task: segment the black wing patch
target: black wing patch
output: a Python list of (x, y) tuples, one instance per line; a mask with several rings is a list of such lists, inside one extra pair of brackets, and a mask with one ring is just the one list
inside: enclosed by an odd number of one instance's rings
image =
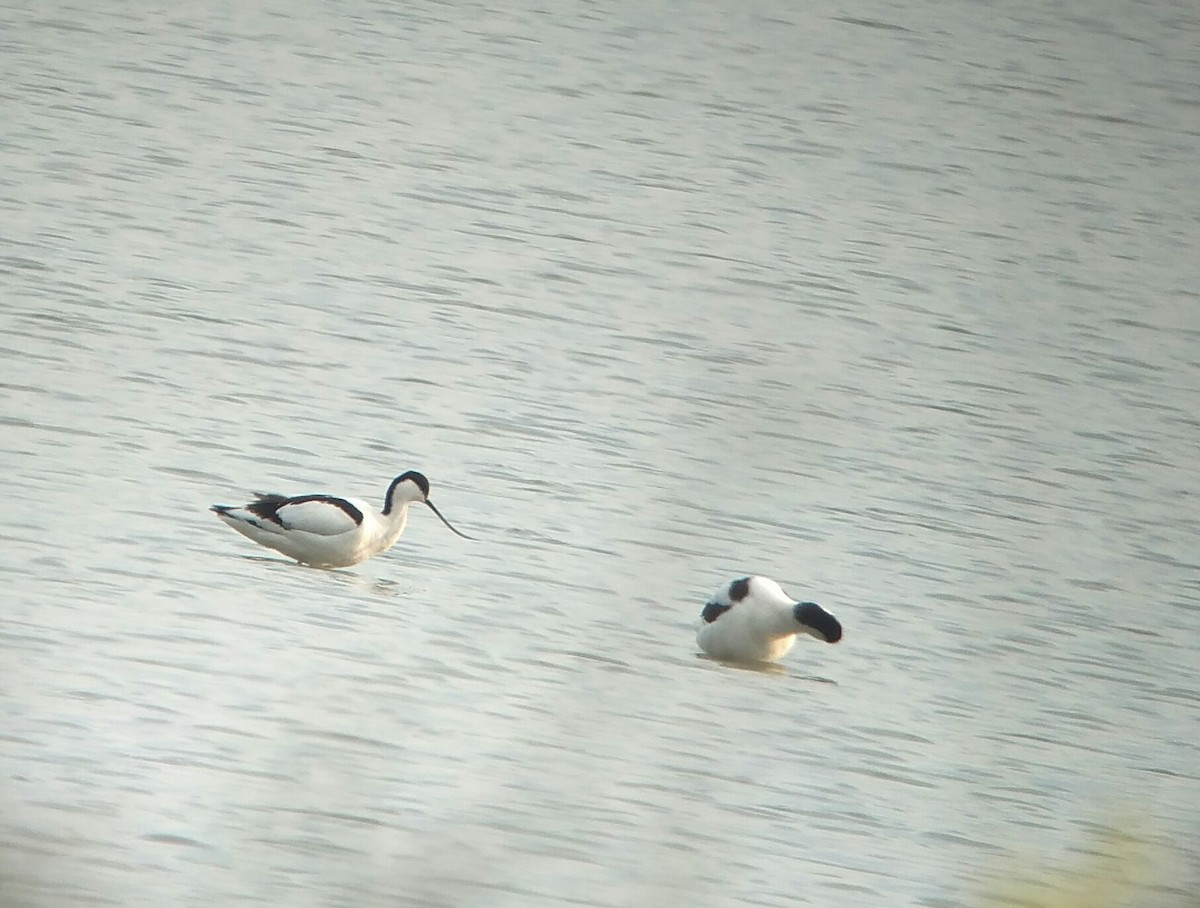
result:
[(704, 607), (702, 613), (702, 618), (704, 622), (710, 624), (716, 621), (719, 617), (732, 608), (732, 606), (716, 602), (717, 601), (709, 601)]
[(732, 602), (740, 602), (748, 595), (750, 587), (750, 578), (746, 577), (735, 581), (729, 586), (729, 597)]
[(349, 516), (356, 525), (362, 525), (363, 515), (360, 509), (344, 499), (326, 495), (316, 494), (293, 497), (288, 497), (276, 494), (259, 494), (256, 501), (247, 505), (246, 509), (260, 518), (271, 521), (281, 527), (285, 526), (278, 513), (279, 509), (287, 505), (315, 502), (321, 502), (337, 507)]
[(284, 495), (256, 493), (257, 497), (256, 501), (246, 505), (246, 510), (263, 519), (272, 521), (279, 526), (283, 525), (277, 513), (279, 507), (287, 503), (290, 499)]

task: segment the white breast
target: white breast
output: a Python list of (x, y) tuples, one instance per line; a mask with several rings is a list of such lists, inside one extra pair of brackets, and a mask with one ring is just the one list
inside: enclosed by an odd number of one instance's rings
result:
[(722, 615), (712, 623), (701, 622), (697, 632), (697, 643), (703, 651), (714, 658), (731, 661), (758, 662), (776, 661), (786, 655), (795, 643), (796, 636), (795, 632), (780, 634), (776, 620), (764, 621), (760, 609), (752, 608), (750, 603), (742, 603)]

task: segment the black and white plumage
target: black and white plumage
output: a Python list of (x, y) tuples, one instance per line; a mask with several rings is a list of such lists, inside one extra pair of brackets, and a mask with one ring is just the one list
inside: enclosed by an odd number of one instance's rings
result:
[(382, 512), (376, 512), (366, 503), (357, 499), (315, 494), (290, 497), (277, 494), (256, 493), (256, 500), (242, 506), (214, 505), (211, 509), (225, 523), (254, 542), (277, 551), (302, 563), (321, 568), (334, 568), (354, 565), (390, 548), (404, 532), (410, 503), (423, 502), (457, 535), (470, 539), (451, 525), (429, 499), (429, 482), (420, 472), (408, 471), (392, 480), (386, 492)]
[(836, 643), (842, 638), (842, 627), (835, 617), (813, 602), (796, 602), (790, 598), (774, 580), (759, 575), (731, 581), (720, 588), (703, 608), (697, 632), (697, 641), (701, 649), (712, 658), (737, 662), (776, 662), (792, 648), (798, 634), (805, 633), (829, 643)]

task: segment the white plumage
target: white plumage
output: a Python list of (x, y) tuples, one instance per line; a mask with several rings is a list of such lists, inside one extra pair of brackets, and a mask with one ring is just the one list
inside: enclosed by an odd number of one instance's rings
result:
[(354, 565), (390, 548), (405, 530), (410, 503), (424, 502), (455, 534), (470, 539), (447, 521), (429, 499), (429, 482), (420, 472), (408, 471), (392, 480), (385, 495), (383, 510), (377, 513), (367, 503), (357, 499), (318, 494), (289, 497), (281, 495), (256, 493), (256, 500), (240, 507), (215, 504), (211, 509), (223, 522), (253, 541), (303, 563), (316, 567), (333, 568)]
[(829, 643), (836, 643), (842, 638), (842, 628), (836, 618), (815, 603), (793, 601), (774, 580), (759, 575), (731, 581), (719, 589), (704, 607), (697, 631), (697, 642), (705, 653), (717, 659), (739, 662), (776, 662), (792, 648), (798, 634), (805, 633)]

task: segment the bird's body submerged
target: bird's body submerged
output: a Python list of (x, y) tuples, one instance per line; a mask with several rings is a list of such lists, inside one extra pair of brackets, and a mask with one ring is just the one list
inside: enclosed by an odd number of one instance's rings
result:
[(409, 504), (423, 502), (456, 534), (466, 537), (449, 524), (428, 498), (430, 484), (422, 474), (410, 471), (394, 478), (387, 491), (382, 512), (375, 512), (368, 503), (355, 499), (316, 494), (291, 497), (275, 494), (257, 494), (256, 500), (240, 507), (215, 505), (211, 508), (223, 522), (253, 541), (305, 564), (323, 568), (347, 567), (359, 563), (394, 546), (406, 527)]
[(790, 651), (798, 634), (806, 633), (830, 643), (836, 643), (842, 636), (841, 624), (816, 603), (792, 601), (775, 581), (765, 577), (754, 576), (732, 581), (718, 590), (703, 609), (697, 633), (697, 642), (705, 653), (717, 659), (740, 662), (776, 662)]

